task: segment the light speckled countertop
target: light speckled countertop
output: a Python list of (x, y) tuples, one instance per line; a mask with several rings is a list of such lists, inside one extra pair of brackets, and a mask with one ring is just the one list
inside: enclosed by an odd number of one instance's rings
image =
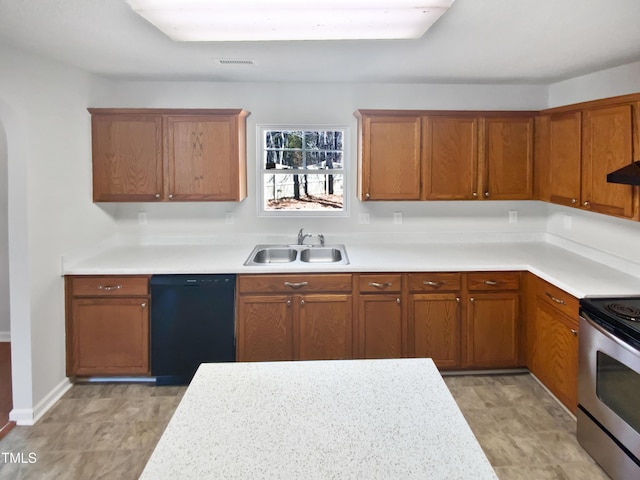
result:
[(272, 239), (255, 236), (233, 237), (222, 237), (192, 242), (178, 241), (171, 243), (132, 243), (116, 244), (93, 253), (63, 258), (62, 274), (83, 275), (154, 274), (177, 273), (193, 274), (204, 273), (294, 273), (317, 272), (374, 272), (527, 270), (579, 298), (587, 296), (603, 296), (640, 295), (640, 266), (631, 264), (626, 265), (624, 259), (583, 249), (577, 254), (572, 251), (573, 245), (558, 246), (540, 239), (529, 241), (479, 241), (473, 239), (449, 241), (445, 239), (425, 240), (416, 236), (398, 241), (383, 237), (379, 242), (365, 241), (348, 237), (335, 239), (329, 238), (327, 242), (345, 244), (350, 263), (346, 265), (310, 264), (273, 264), (262, 266), (243, 266), (244, 262), (256, 244), (271, 243), (287, 243), (285, 238)]
[(370, 479), (493, 480), (497, 477), (431, 359), (395, 359), (391, 360), (364, 360), (209, 364), (201, 365), (141, 475), (140, 480), (184, 479), (306, 479)]

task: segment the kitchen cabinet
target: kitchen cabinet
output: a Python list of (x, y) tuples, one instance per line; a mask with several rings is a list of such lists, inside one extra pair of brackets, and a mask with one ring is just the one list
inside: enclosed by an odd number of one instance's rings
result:
[(461, 273), (408, 273), (409, 297), (409, 336), (411, 342), (409, 355), (417, 357), (431, 357), (439, 369), (451, 369), (460, 367), (461, 335), (461, 308), (460, 303)]
[(639, 219), (639, 199), (637, 187), (606, 182), (607, 174), (633, 162), (634, 155), (634, 133), (637, 129), (638, 102), (611, 104), (604, 102), (595, 102), (577, 110), (561, 111), (542, 116), (539, 151), (540, 173), (543, 177), (540, 183), (540, 198), (551, 202), (604, 214), (633, 219)]
[(468, 367), (489, 368), (507, 368), (520, 366), (519, 344), (520, 330), (520, 307), (519, 302), (520, 272), (478, 272), (467, 274), (467, 281), (468, 299), (466, 325), (466, 363)]
[(237, 344), (237, 361), (344, 359), (353, 358), (354, 347), (353, 320), (352, 315), (353, 307), (351, 274), (284, 274), (280, 275), (238, 275)]
[(424, 197), (430, 200), (472, 199), (478, 198), (478, 118), (474, 116), (462, 115), (454, 115), (440, 116), (431, 115), (426, 117), (423, 135), (425, 144)]
[(358, 187), (360, 200), (410, 200), (531, 199), (533, 186), (533, 112), (485, 112), (360, 110), (355, 113), (359, 120), (359, 170)]
[(93, 194), (94, 202), (126, 201), (240, 201), (246, 197), (246, 137), (245, 120), (248, 113), (242, 110), (182, 110), (160, 109), (91, 109), (92, 123)]
[(377, 113), (370, 111), (358, 111), (355, 115), (359, 118), (358, 135), (359, 139), (358, 146), (358, 197), (362, 200), (421, 200), (421, 174), (422, 170), (421, 149), (421, 118), (419, 114), (393, 112)]
[(66, 296), (66, 319), (67, 377), (86, 376), (149, 375), (149, 311), (148, 276), (67, 276), (65, 280)]
[(565, 406), (575, 413), (577, 406), (578, 346), (578, 312), (579, 304), (576, 298), (543, 280), (531, 275), (533, 285), (531, 294), (532, 300), (532, 305), (527, 332), (527, 344), (528, 348), (527, 359), (528, 368)]
[(402, 298), (402, 274), (357, 274), (358, 284), (358, 350), (357, 357), (362, 358), (399, 358), (405, 355), (407, 330)]

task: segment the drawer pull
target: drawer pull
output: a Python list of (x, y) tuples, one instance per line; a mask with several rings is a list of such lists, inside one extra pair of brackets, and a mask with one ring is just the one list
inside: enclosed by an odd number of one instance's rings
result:
[(492, 286), (496, 286), (500, 283), (498, 281), (490, 280), (486, 280), (483, 282), (485, 285)]
[(289, 287), (293, 289), (298, 289), (305, 286), (308, 286), (308, 282), (306, 281), (302, 281), (304, 282), (294, 282), (296, 283), (288, 282), (284, 282), (284, 285)]
[(577, 336), (578, 335), (578, 331), (577, 330), (572, 328), (571, 330), (570, 328), (570, 330), (573, 335), (573, 336)]
[(566, 302), (563, 300), (555, 297), (548, 292), (545, 292), (545, 295), (550, 298), (553, 302), (563, 305), (566, 305)]
[(145, 308), (147, 304), (145, 303), (141, 303), (141, 307), (144, 308)]
[(424, 281), (423, 280), (423, 284), (429, 286), (434, 287), (438, 287), (444, 284), (444, 282)]
[(374, 282), (369, 282), (368, 284), (369, 286), (377, 288), (382, 289), (389, 287), (390, 287), (394, 284), (391, 282), (382, 283)]
[(99, 285), (97, 288), (100, 290), (109, 291), (118, 290), (123, 288), (123, 286), (121, 285)]

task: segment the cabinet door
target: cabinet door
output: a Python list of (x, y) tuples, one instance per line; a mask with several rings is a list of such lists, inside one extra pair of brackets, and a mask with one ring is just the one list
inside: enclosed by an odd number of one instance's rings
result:
[(476, 117), (438, 116), (429, 116), (424, 123), (424, 135), (425, 165), (424, 186), (426, 199), (446, 200), (451, 199), (473, 199), (478, 197), (478, 158), (477, 149), (478, 121)]
[(237, 361), (266, 361), (293, 360), (293, 300), (291, 296), (279, 295), (241, 295), (238, 302), (237, 325)]
[(298, 314), (295, 324), (294, 342), (297, 359), (304, 360), (353, 359), (353, 345), (352, 296), (340, 294), (335, 295), (325, 294), (293, 296)]
[(81, 298), (72, 301), (73, 368), (70, 374), (75, 375), (132, 375), (149, 373), (149, 325), (148, 300), (145, 296), (138, 298)]
[(469, 300), (467, 335), (467, 360), (470, 366), (491, 368), (518, 367), (518, 347), (519, 293), (488, 293), (486, 294), (474, 294)]
[(581, 195), (581, 112), (571, 112), (565, 114), (551, 115), (549, 129), (549, 198), (551, 202), (571, 206), (579, 206)]
[(607, 183), (606, 178), (607, 174), (632, 163), (633, 138), (632, 105), (620, 105), (613, 107), (585, 111), (583, 118), (583, 161), (582, 184), (582, 207), (596, 212), (623, 217), (632, 218), (636, 213), (634, 201), (634, 186)]
[(421, 193), (421, 118), (417, 116), (390, 116), (363, 116), (361, 120), (362, 138), (361, 144), (360, 177), (360, 199), (365, 200), (420, 200)]
[(501, 118), (485, 118), (484, 123), (484, 156), (481, 170), (484, 198), (496, 200), (514, 200), (531, 199), (533, 192), (533, 119), (525, 117), (505, 117)]
[(534, 327), (534, 341), (532, 346), (531, 363), (530, 369), (566, 407), (575, 413), (577, 406), (578, 347), (578, 327), (576, 321), (567, 317), (544, 301), (538, 299), (535, 304)]
[(376, 294), (360, 295), (359, 300), (359, 358), (401, 358), (403, 353), (403, 320), (401, 300), (399, 295)]
[(460, 367), (460, 299), (453, 293), (445, 294), (410, 294), (409, 315), (410, 336), (413, 340), (413, 356), (418, 357), (427, 357), (432, 358), (437, 367), (442, 369)]
[(240, 156), (238, 142), (237, 117), (230, 115), (192, 116), (191, 115), (167, 116), (167, 163), (169, 184), (168, 195), (169, 200), (225, 200), (234, 201), (241, 200), (240, 194), (242, 177), (239, 173), (240, 164), (239, 160)]
[(162, 127), (162, 117), (157, 115), (114, 114), (92, 114), (92, 121), (93, 202), (123, 201), (151, 201), (160, 199), (163, 192)]

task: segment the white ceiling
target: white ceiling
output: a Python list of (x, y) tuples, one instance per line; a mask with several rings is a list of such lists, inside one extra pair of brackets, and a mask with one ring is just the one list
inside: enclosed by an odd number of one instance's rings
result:
[[(449, 11), (419, 40), (188, 43), (175, 43), (133, 12), (124, 0), (0, 0), (0, 42), (60, 60), (91, 72), (115, 78), (144, 79), (227, 81), (269, 81), (433, 83), (444, 82), (469, 83), (548, 83), (640, 60), (640, 0), (456, 0)], [(253, 66), (220, 65), (217, 59), (253, 60)]]

